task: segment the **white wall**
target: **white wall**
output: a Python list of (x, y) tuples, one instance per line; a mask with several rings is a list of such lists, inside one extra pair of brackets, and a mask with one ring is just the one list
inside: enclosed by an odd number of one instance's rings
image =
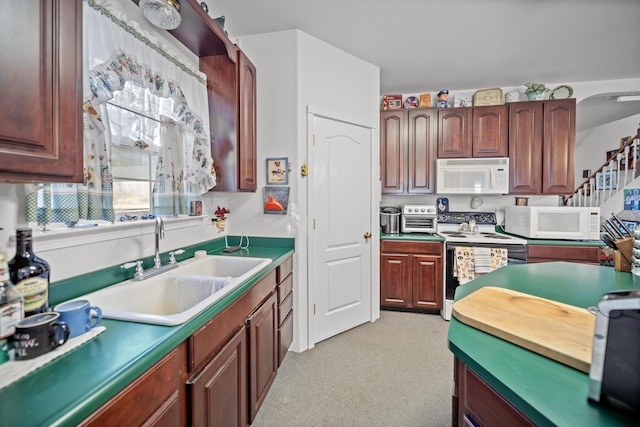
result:
[(606, 152), (620, 147), (620, 139), (627, 136), (635, 136), (638, 128), (640, 127), (640, 114), (629, 117), (594, 128), (580, 133), (576, 138), (580, 138), (581, 142), (576, 148), (575, 159), (576, 168), (575, 173), (575, 181), (576, 187), (586, 180), (582, 176), (582, 169), (590, 169), (592, 174), (606, 162)]

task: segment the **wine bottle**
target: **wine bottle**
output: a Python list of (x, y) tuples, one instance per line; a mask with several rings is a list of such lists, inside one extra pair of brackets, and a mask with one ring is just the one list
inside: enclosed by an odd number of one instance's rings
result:
[(5, 253), (0, 253), (0, 340), (12, 336), (15, 332), (15, 325), (24, 318), (23, 299), (22, 295), (16, 288), (11, 281), (7, 261), (7, 257)]
[(8, 263), (11, 280), (22, 295), (24, 299), (24, 313), (25, 317), (32, 315), (49, 311), (49, 290), (50, 268), (48, 263), (34, 254), (32, 242), (32, 230), (27, 228), (17, 229), (16, 240), (16, 255)]

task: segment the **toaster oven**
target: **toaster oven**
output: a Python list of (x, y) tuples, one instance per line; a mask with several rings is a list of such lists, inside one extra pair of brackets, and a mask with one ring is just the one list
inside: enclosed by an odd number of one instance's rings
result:
[(401, 224), (401, 233), (436, 233), (437, 223), (437, 210), (435, 205), (402, 205)]

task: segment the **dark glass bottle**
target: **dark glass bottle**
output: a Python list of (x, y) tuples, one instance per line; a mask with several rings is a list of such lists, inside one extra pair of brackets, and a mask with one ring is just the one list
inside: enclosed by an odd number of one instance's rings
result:
[(44, 312), (49, 311), (49, 290), (50, 268), (48, 263), (34, 254), (32, 242), (32, 230), (27, 228), (17, 230), (16, 239), (16, 255), (8, 263), (11, 280), (22, 295), (24, 300), (24, 317)]

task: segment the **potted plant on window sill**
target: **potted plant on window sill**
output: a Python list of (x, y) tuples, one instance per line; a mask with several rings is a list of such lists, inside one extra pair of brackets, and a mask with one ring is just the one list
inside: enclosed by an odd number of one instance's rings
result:
[(535, 100), (542, 100), (546, 99), (549, 91), (544, 84), (531, 83), (527, 83), (524, 85), (528, 88), (525, 90), (525, 94), (530, 101)]

